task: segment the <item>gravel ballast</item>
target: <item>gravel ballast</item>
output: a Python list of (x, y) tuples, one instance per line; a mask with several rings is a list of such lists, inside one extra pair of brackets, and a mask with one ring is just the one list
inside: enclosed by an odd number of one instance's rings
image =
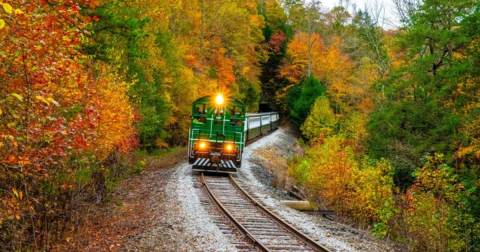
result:
[(374, 238), (367, 232), (354, 229), (348, 226), (330, 221), (321, 217), (315, 217), (289, 208), (281, 204), (278, 191), (267, 184), (265, 179), (257, 179), (259, 174), (265, 173), (262, 167), (259, 167), (253, 160), (257, 159), (256, 153), (259, 149), (273, 145), (284, 149), (285, 156), (288, 156), (292, 149), (295, 138), (288, 130), (281, 128), (271, 134), (260, 139), (247, 147), (244, 152), (244, 160), (238, 178), (246, 188), (252, 196), (256, 198), (265, 206), (272, 209), (273, 212), (307, 235), (315, 240), (320, 244), (327, 247), (333, 251), (395, 251), (393, 246), (383, 241)]
[[(109, 218), (93, 227), (96, 231), (91, 234), (96, 237), (104, 237), (94, 242), (89, 238), (84, 239), (85, 246), (77, 251), (174, 251), (197, 252), (204, 251), (233, 252), (237, 251), (234, 244), (238, 244), (240, 239), (224, 228), (225, 224), (219, 224), (218, 216), (209, 212), (212, 206), (206, 206), (204, 193), (199, 185), (197, 175), (192, 174), (191, 167), (186, 161), (182, 161), (174, 167), (153, 171), (147, 171), (139, 176), (131, 178), (121, 185), (115, 200), (119, 200), (124, 203), (119, 206), (113, 206), (113, 212), (105, 215)], [(289, 200), (288, 195), (281, 190), (273, 188), (268, 178), (268, 173), (255, 160), (259, 149), (274, 145), (285, 150), (285, 154), (281, 158), (291, 156), (292, 150), (297, 151), (292, 146), (296, 138), (294, 134), (284, 129), (279, 129), (269, 135), (262, 137), (245, 148), (242, 167), (236, 177), (241, 186), (261, 203), (291, 225), (333, 251), (395, 251), (392, 245), (374, 238), (367, 232), (354, 229), (348, 226), (330, 221), (320, 217), (311, 216), (291, 209), (281, 204), (280, 200)]]

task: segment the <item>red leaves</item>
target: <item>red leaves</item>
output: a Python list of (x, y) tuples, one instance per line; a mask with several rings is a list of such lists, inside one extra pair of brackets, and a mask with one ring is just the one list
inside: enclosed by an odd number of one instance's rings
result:
[(88, 148), (88, 144), (87, 141), (80, 136), (77, 136), (75, 140), (74, 145), (75, 148), (84, 147), (86, 149)]
[(269, 43), (274, 52), (278, 52), (281, 50), (282, 46), (286, 40), (285, 34), (281, 31), (273, 35), (270, 40)]
[(101, 20), (96, 16), (92, 16), (94, 17), (92, 19), (97, 22)]
[(27, 8), (27, 10), (30, 14), (31, 13), (35, 10), (36, 6), (32, 4), (33, 5), (29, 5)]

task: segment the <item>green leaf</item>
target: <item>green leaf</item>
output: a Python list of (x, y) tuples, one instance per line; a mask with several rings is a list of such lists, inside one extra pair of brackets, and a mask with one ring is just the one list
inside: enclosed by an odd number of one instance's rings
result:
[(23, 99), (23, 97), (18, 94), (14, 93), (10, 94), (15, 97), (20, 101), (24, 100)]

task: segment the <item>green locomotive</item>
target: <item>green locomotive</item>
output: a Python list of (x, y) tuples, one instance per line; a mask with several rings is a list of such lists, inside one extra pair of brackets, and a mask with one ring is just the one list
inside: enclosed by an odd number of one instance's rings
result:
[(220, 94), (215, 97), (211, 96), (206, 96), (199, 99), (194, 102), (192, 108), (191, 127), (189, 133), (189, 148), (188, 146), (189, 163), (193, 165), (193, 171), (210, 171), (230, 173), (236, 173), (237, 169), (241, 167), (242, 156), (245, 145), (245, 106), (237, 100), (225, 98)]

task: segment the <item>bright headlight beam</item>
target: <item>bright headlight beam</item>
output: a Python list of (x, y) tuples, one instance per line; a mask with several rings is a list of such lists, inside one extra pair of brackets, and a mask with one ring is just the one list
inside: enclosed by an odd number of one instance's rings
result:
[(218, 94), (216, 98), (216, 102), (218, 105), (222, 105), (224, 101), (224, 96), (223, 98), (222, 94)]

